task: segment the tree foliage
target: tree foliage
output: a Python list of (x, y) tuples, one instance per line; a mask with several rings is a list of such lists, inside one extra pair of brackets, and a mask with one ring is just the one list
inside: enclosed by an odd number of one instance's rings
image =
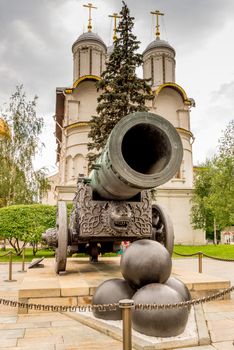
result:
[[(143, 61), (142, 55), (137, 52), (140, 43), (132, 32), (134, 24), (134, 17), (130, 17), (130, 11), (124, 2), (120, 13), (121, 17), (117, 30), (118, 37), (114, 42), (114, 49), (110, 56), (106, 66), (106, 70), (102, 74), (101, 79), (97, 84), (97, 89), (103, 91), (98, 99), (97, 111), (98, 115), (92, 117), (91, 129), (89, 135), (92, 141), (88, 146), (89, 150), (94, 149), (101, 151), (104, 147), (111, 131), (119, 120), (130, 113), (137, 111), (144, 111), (148, 110), (145, 104), (147, 100), (152, 100), (151, 89), (146, 80), (137, 77), (136, 72), (136, 68), (142, 65)], [(99, 155), (89, 157), (91, 161)]]
[(219, 154), (222, 158), (227, 157), (234, 157), (234, 119), (230, 121), (223, 133), (223, 136), (220, 138), (219, 143)]
[(193, 202), (192, 209), (191, 217), (193, 225), (195, 229), (201, 229), (205, 231), (208, 235), (213, 232), (214, 215), (211, 209), (207, 205), (207, 201), (212, 191), (212, 182), (213, 170), (211, 161), (206, 161), (206, 163), (202, 164), (198, 169), (195, 175), (194, 185), (194, 189), (192, 201)]
[(23, 248), (28, 242), (33, 246), (34, 254), (37, 249), (37, 245), (41, 240), (41, 236), (44, 231), (49, 228), (55, 226), (56, 214), (57, 206), (53, 206), (38, 204), (31, 205), (19, 205), (11, 206), (0, 208), (0, 236), (6, 239), (12, 247), (13, 247), (17, 254), (21, 254)]
[(32, 203), (38, 200), (48, 188), (48, 183), (45, 177), (45, 172), (43, 168), (38, 171), (34, 171), (33, 163), (34, 157), (41, 145), (40, 141), (38, 137), (42, 130), (43, 126), (43, 118), (37, 116), (36, 112), (37, 96), (32, 101), (28, 101), (22, 85), (16, 87), (15, 93), (11, 96), (9, 105), (6, 111), (3, 115), (11, 130), (11, 139), (6, 139), (0, 142), (0, 207), (15, 204), (20, 204)]
[(213, 232), (215, 223), (219, 232), (226, 227), (234, 225), (234, 121), (231, 121), (224, 132), (222, 137), (219, 141), (219, 149), (217, 154), (211, 159), (201, 166), (195, 177), (192, 212), (192, 222), (195, 228), (200, 228), (206, 230), (206, 232)]

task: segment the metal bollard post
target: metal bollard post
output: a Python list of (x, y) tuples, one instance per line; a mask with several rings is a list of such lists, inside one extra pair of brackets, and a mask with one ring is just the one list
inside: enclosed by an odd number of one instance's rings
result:
[(203, 254), (204, 253), (200, 252), (198, 254), (198, 261), (199, 269), (199, 273), (202, 273), (202, 262)]
[(134, 306), (134, 301), (130, 299), (124, 299), (119, 301), (119, 308), (123, 309), (122, 310), (123, 328), (123, 350), (132, 350), (132, 329), (131, 310)]
[(9, 282), (13, 282), (17, 280), (13, 280), (12, 277), (12, 255), (13, 255), (12, 251), (9, 251), (9, 279), (4, 281)]
[(22, 270), (17, 271), (23, 273), (27, 272), (25, 269), (25, 248), (23, 248), (22, 257)]

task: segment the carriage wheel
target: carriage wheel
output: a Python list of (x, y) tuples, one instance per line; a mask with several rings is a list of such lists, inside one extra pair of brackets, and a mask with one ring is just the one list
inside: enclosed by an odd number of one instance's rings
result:
[(159, 242), (160, 243), (165, 246), (165, 247), (172, 256), (174, 244), (174, 231), (172, 222), (169, 216), (166, 214), (164, 209), (159, 205), (153, 204), (152, 207), (152, 239)]
[(67, 210), (66, 203), (62, 201), (58, 202), (57, 220), (57, 224), (58, 246), (56, 252), (55, 258), (56, 260), (55, 265), (55, 269), (57, 274), (62, 271), (66, 271), (67, 253), (68, 237), (67, 216)]

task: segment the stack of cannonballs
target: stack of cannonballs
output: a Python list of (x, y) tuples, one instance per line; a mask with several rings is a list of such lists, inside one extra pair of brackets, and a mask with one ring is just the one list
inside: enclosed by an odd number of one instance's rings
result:
[[(135, 304), (172, 304), (190, 300), (191, 296), (186, 286), (179, 280), (170, 276), (172, 265), (171, 257), (166, 248), (159, 243), (152, 240), (145, 239), (136, 241), (129, 246), (122, 256), (120, 266), (124, 279), (118, 279), (118, 278), (107, 280), (98, 287), (93, 297), (93, 304), (108, 304), (117, 303), (122, 299), (130, 299), (134, 300)], [(187, 323), (190, 308), (182, 307), (184, 308), (166, 309), (155, 309), (149, 310), (145, 309), (132, 309), (132, 325), (135, 330), (146, 335), (158, 337), (166, 337), (177, 336), (183, 332)], [(95, 317), (107, 320), (122, 320), (121, 309), (110, 311), (101, 311), (96, 308), (93, 312)]]

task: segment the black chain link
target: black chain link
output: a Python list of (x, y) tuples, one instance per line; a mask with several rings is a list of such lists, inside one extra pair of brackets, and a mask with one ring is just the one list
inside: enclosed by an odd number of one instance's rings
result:
[[(116, 311), (120, 305), (118, 303), (108, 304), (98, 304), (90, 305), (92, 304), (85, 305), (69, 306), (49, 305), (26, 303), (4, 299), (0, 297), (0, 305), (6, 305), (12, 307), (16, 307), (28, 309), (33, 309), (39, 311), (65, 312), (74, 312), (78, 311), (82, 312), (95, 310), (96, 309), (99, 311)], [(135, 304), (134, 307), (137, 310), (157, 310), (176, 309), (184, 307), (189, 307), (200, 304), (215, 300), (229, 293), (234, 291), (234, 286), (230, 286), (232, 287), (227, 288), (220, 292), (218, 292), (209, 296), (178, 303), (168, 304)]]

